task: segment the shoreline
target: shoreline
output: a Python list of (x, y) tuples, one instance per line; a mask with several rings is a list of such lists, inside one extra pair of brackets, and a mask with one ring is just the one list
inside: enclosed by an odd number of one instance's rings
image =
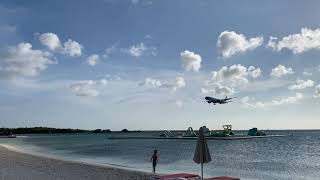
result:
[(85, 162), (73, 160), (68, 160), (52, 157), (41, 155), (37, 155), (33, 153), (29, 153), (12, 146), (4, 144), (0, 144), (0, 179), (32, 179), (36, 180), (45, 179), (101, 179), (123, 180), (127, 179), (134, 180), (145, 180), (149, 179), (154, 176), (152, 173), (141, 171), (114, 165), (107, 165), (93, 164)]
[(146, 173), (147, 174), (151, 174), (147, 170), (135, 168), (130, 167), (118, 164), (110, 163), (106, 162), (102, 164), (103, 163), (87, 162), (88, 161), (75, 160), (67, 159), (61, 156), (53, 155), (40, 152), (34, 152), (29, 150), (23, 149), (18, 149), (21, 147), (19, 146), (10, 145), (6, 144), (1, 144), (0, 142), (0, 147), (3, 147), (9, 150), (9, 151), (13, 151), (15, 152), (24, 154), (38, 157), (43, 158), (47, 158), (61, 161), (77, 163), (105, 168), (116, 168), (125, 170), (129, 171)]

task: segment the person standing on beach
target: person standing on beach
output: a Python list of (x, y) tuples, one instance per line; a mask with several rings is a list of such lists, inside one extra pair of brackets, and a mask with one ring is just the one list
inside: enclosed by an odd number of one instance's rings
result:
[(151, 159), (153, 166), (153, 172), (155, 175), (156, 170), (156, 166), (158, 162), (158, 159), (157, 150), (154, 150), (154, 154), (152, 155)]

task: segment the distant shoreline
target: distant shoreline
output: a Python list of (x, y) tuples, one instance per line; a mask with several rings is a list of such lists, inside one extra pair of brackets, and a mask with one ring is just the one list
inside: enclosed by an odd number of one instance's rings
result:
[[(0, 136), (3, 136), (11, 134), (17, 135), (26, 134), (99, 134), (120, 133), (130, 133), (151, 132), (161, 132), (164, 130), (130, 130), (126, 129), (126, 128), (119, 131), (115, 131), (110, 129), (100, 129), (90, 130), (82, 129), (62, 128), (41, 127), (26, 127), (22, 128), (0, 128)], [(270, 131), (316, 131), (320, 130), (320, 129), (261, 129), (259, 130)], [(249, 127), (248, 129), (233, 129), (233, 131), (249, 131)], [(176, 132), (185, 132), (187, 129), (183, 130), (171, 130), (169, 131)], [(210, 130), (219, 131), (223, 129), (221, 129), (212, 129)], [(197, 131), (196, 128), (195, 131)]]
[(45, 179), (112, 179), (116, 180), (119, 179), (148, 179), (153, 176), (151, 173), (140, 171), (122, 167), (118, 167), (115, 165), (99, 165), (76, 161), (72, 161), (51, 157), (29, 153), (11, 146), (0, 144), (0, 177), (3, 179), (32, 179), (36, 180)]

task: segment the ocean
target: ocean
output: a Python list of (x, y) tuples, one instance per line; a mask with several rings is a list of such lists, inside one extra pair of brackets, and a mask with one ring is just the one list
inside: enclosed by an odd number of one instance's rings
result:
[[(171, 173), (182, 172), (195, 173), (199, 174), (201, 167), (192, 160), (197, 140), (152, 139), (109, 139), (108, 136), (150, 136), (154, 135), (157, 136), (161, 132), (135, 132), (137, 133), (83, 134), (57, 134), (27, 135), (16, 138), (9, 139), (1, 138), (0, 143), (10, 145), (24, 151), (47, 156), (102, 165), (109, 165), (151, 172), (152, 166), (150, 159), (155, 148), (159, 153), (159, 162), (157, 168), (158, 173)], [(208, 140), (208, 144), (212, 158), (212, 162), (204, 165), (204, 173), (205, 177), (221, 176), (225, 175), (239, 177), (242, 179), (261, 179), (265, 180), (272, 179), (320, 179), (320, 130), (287, 130), (285, 131), (265, 131), (269, 134), (277, 134), (290, 135), (283, 137), (275, 137), (256, 139), (230, 140)], [(245, 134), (247, 131), (236, 131), (237, 134)]]

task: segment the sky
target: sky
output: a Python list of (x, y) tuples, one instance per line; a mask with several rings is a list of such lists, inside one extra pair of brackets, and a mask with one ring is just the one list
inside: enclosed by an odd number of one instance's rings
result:
[[(250, 0), (233, 1), (165, 0), (94, 0), (90, 1), (68, 0), (48, 1), (0, 0), (0, 126), (5, 127), (47, 126), (60, 128), (105, 129), (120, 130), (124, 128), (135, 130), (186, 129), (190, 126), (196, 129), (204, 124), (211, 129), (221, 129), (223, 124), (232, 124), (234, 129), (248, 129), (252, 127), (263, 129), (320, 129), (319, 109), (320, 101), (320, 13), (318, 9), (320, 2), (314, 1), (284, 1), (272, 0), (263, 2)], [(214, 106), (204, 100), (205, 95), (219, 98), (236, 97), (232, 103)]]

